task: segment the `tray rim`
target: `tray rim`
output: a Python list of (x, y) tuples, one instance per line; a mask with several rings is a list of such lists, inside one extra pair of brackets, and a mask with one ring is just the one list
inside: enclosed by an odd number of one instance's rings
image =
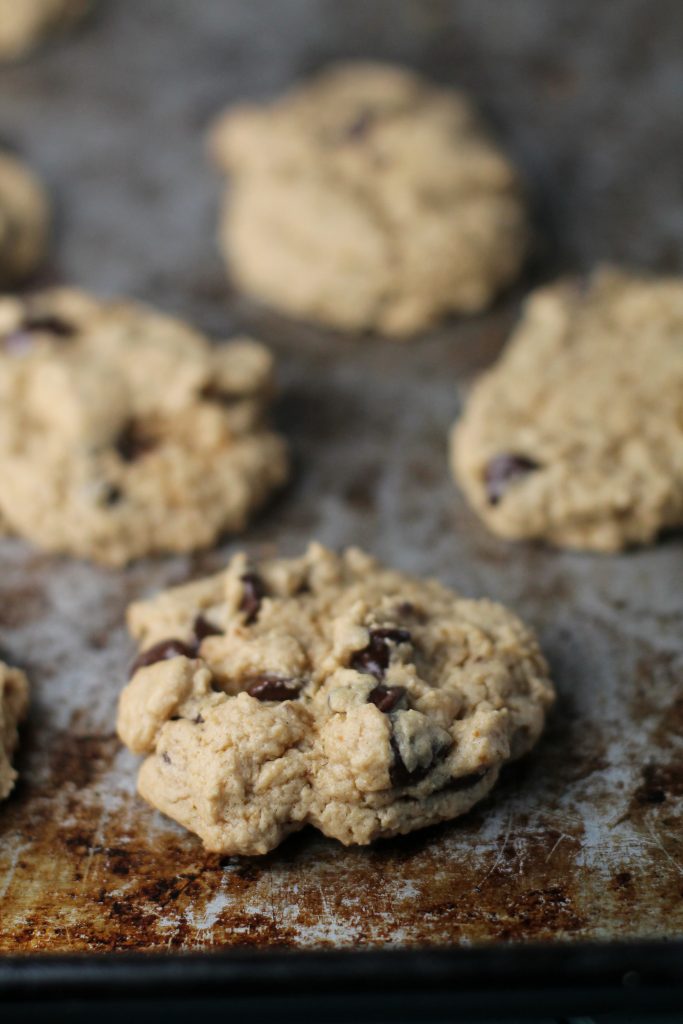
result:
[(0, 1002), (5, 1006), (79, 1001), (91, 1006), (99, 1002), (208, 999), (226, 1006), (267, 1007), (277, 1000), (278, 1006), (345, 1009), (348, 1014), (374, 1005), (376, 1010), (395, 1013), (397, 1004), (406, 1020), (424, 1020), (427, 1013), (450, 1012), (513, 1014), (523, 1012), (538, 1014), (630, 1011), (662, 1012), (683, 1011), (683, 938), (666, 940), (589, 943), (562, 942), (409, 949), (326, 950), (257, 949), (246, 947), (186, 953), (134, 953), (18, 954), (0, 955)]

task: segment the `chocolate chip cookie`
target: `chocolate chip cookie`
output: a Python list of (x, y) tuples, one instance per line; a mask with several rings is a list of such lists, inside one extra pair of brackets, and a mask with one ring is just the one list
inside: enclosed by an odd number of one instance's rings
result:
[(243, 530), (251, 515), (288, 476), (286, 444), (264, 424), (272, 388), (272, 358), (264, 346), (245, 338), (214, 346), (187, 324), (133, 302), (101, 301), (74, 289), (55, 289), (23, 299), (6, 297), (0, 300), (0, 513), (11, 530), (47, 549), (79, 555), (116, 566), (154, 552), (182, 552), (212, 544), (223, 532)]
[(361, 844), (452, 818), (467, 811), (493, 788), (502, 764), (529, 751), (540, 735), (553, 694), (546, 664), (532, 634), (514, 615), (493, 601), (464, 599), (434, 580), (420, 580), (384, 567), (354, 547), (338, 555), (314, 543), (303, 557), (252, 562), (238, 553), (223, 573), (167, 591), (130, 607), (127, 620), (140, 649), (119, 705), (118, 732), (131, 751), (147, 755), (139, 774), (139, 791), (149, 802), (199, 835), (209, 850), (232, 854), (262, 854), (308, 823), (346, 844)]
[(0, 284), (5, 286), (16, 284), (35, 270), (44, 257), (47, 241), (49, 214), (47, 198), (42, 186), (31, 170), (22, 161), (0, 149)]
[(517, 274), (527, 247), (527, 221), (518, 175), (488, 136), (467, 98), (455, 91), (435, 87), (407, 70), (369, 62), (336, 65), (272, 103), (239, 105), (220, 117), (211, 133), (210, 148), (216, 164), (232, 176), (220, 228), (220, 242), (234, 280), (247, 292), (293, 315), (345, 330), (371, 329), (397, 336), (414, 334), (449, 313), (479, 311)]
[(18, 726), (25, 716), (28, 708), (28, 683), (26, 675), (18, 669), (7, 666), (4, 662), (0, 661), (0, 800), (6, 798), (12, 790), (17, 777), (17, 772), (12, 766), (12, 756), (18, 744)]
[(82, 18), (91, 5), (90, 0), (0, 0), (0, 60), (8, 60), (17, 58), (32, 50), (46, 38), (61, 31)]
[(683, 279), (643, 277), (604, 267), (587, 282), (565, 281), (538, 290), (529, 300), (521, 322), (498, 363), (477, 382), (452, 437), (453, 470), (471, 503), (493, 531), (507, 538), (541, 538), (561, 546), (609, 552), (653, 540), (662, 529), (683, 524)]

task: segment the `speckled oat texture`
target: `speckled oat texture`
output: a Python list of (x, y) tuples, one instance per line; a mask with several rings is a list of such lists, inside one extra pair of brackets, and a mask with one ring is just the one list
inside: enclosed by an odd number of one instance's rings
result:
[(338, 64), (269, 105), (238, 105), (216, 122), (210, 141), (215, 161), (232, 176), (220, 230), (220, 241), (232, 275), (244, 290), (294, 315), (349, 330), (369, 328), (392, 335), (410, 335), (449, 313), (480, 310), (516, 275), (526, 251), (526, 219), (517, 174), (489, 138), (467, 99), (457, 91), (435, 88), (411, 72), (382, 64)]
[(584, 287), (578, 282), (564, 282), (539, 290), (529, 299), (523, 319), (501, 359), (475, 386), (462, 419), (452, 434), (453, 470), (475, 508), (494, 531), (508, 538), (543, 538), (557, 545), (611, 552), (634, 544), (651, 542), (662, 529), (683, 524), (683, 278), (643, 278), (604, 267)]
[(209, 850), (232, 854), (263, 854), (308, 822), (349, 846), (408, 831), (465, 813), (493, 787), (502, 764), (529, 751), (541, 732), (553, 692), (536, 640), (516, 617), (493, 601), (463, 599), (434, 580), (422, 581), (384, 567), (356, 548), (339, 555), (313, 543), (303, 557), (249, 564), (243, 554), (234, 556), (226, 571), (131, 606), (127, 621), (142, 650), (120, 702), (118, 731), (132, 751), (148, 755), (139, 773), (139, 792), (154, 805), (198, 834)]
[(18, 725), (25, 716), (28, 706), (28, 682), (25, 674), (18, 669), (10, 667), (0, 661), (0, 800), (6, 798), (12, 790), (18, 774), (12, 766), (12, 756), (18, 744)]
[(7, 528), (50, 550), (67, 552), (117, 566), (152, 552), (193, 550), (210, 544), (223, 532), (243, 530), (251, 514), (288, 475), (285, 443), (263, 424), (272, 386), (272, 359), (265, 347), (246, 338), (211, 347), (205, 338), (184, 323), (132, 302), (102, 302), (76, 290), (58, 289), (21, 299), (5, 297), (0, 302), (0, 511)]
[(9, 60), (22, 56), (35, 47), (46, 38), (57, 33), (78, 20), (84, 15), (90, 6), (90, 0), (0, 0), (0, 60)]
[(14, 156), (0, 150), (0, 284), (8, 285), (16, 283), (36, 269), (45, 254), (49, 217), (48, 202), (43, 187), (30, 169)]

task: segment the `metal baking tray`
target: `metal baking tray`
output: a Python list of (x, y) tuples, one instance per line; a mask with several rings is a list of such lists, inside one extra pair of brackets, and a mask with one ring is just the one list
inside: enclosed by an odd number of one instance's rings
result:
[[(33, 702), (19, 757), (20, 784), (0, 813), (0, 991), (11, 999), (120, 993), (119, 982), (146, 994), (230, 991), (258, 1001), (260, 976), (275, 994), (299, 992), (420, 993), (424, 1015), (427, 979), (449, 999), (491, 998), (492, 991), (606, 991), (634, 1006), (627, 980), (680, 1001), (683, 942), (683, 551), (680, 535), (616, 558), (576, 554), (498, 541), (479, 524), (448, 476), (445, 436), (475, 375), (496, 357), (515, 319), (524, 289), (561, 269), (584, 269), (604, 257), (680, 271), (683, 221), (673, 216), (681, 138), (675, 4), (634, 0), (624, 7), (542, 0), (508, 4), (300, 0), (294, 3), (147, 0), (138, 4), (105, 2), (78, 34), (0, 73), (0, 129), (44, 173), (58, 204), (57, 239), (43, 281), (73, 281), (105, 294), (131, 294), (194, 321), (216, 338), (247, 330), (274, 347), (280, 367), (279, 423), (291, 439), (297, 468), (291, 485), (243, 537), (196, 556), (143, 561), (119, 573), (42, 553), (13, 538), (0, 541), (0, 645), (31, 674)], [(132, 650), (122, 622), (129, 601), (221, 567), (235, 548), (295, 554), (313, 537), (333, 546), (356, 543), (404, 570), (436, 576), (469, 596), (491, 595), (513, 607), (538, 631), (561, 695), (545, 736), (534, 754), (507, 771), (487, 802), (459, 821), (363, 849), (346, 849), (307, 829), (262, 860), (207, 856), (196, 839), (152, 810), (135, 795), (136, 762), (114, 735), (115, 706)], [(203, 134), (210, 117), (230, 100), (267, 94), (332, 57), (369, 55), (406, 61), (442, 80), (466, 86), (478, 98), (530, 180), (544, 246), (524, 282), (486, 315), (449, 324), (412, 344), (338, 336), (264, 312), (231, 291), (212, 242), (220, 188), (203, 155)], [(159, 953), (160, 959), (112, 958), (114, 954)]]

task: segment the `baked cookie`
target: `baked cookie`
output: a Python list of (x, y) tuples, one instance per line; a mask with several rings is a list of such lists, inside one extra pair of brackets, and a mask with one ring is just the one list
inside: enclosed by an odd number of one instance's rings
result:
[(354, 547), (339, 556), (314, 543), (303, 557), (250, 563), (242, 553), (233, 558), (226, 571), (130, 606), (127, 622), (141, 649), (120, 702), (117, 731), (130, 750), (147, 755), (139, 774), (139, 791), (149, 802), (199, 835), (209, 850), (232, 854), (263, 854), (308, 823), (346, 844), (365, 844), (377, 838), (406, 832), (465, 813), (493, 787), (503, 764), (529, 750), (537, 740), (553, 695), (546, 664), (532, 635), (515, 616), (493, 601), (463, 599), (434, 580), (423, 581), (386, 568)]
[(18, 159), (3, 151), (0, 154), (0, 284), (7, 285), (15, 284), (35, 270), (43, 258), (46, 249), (49, 219), (48, 201), (42, 186), (33, 173)]
[(210, 136), (210, 149), (217, 164), (233, 176), (220, 227), (220, 243), (236, 282), (247, 292), (291, 314), (346, 330), (371, 329), (398, 336), (417, 332), (449, 313), (481, 310), (518, 272), (527, 248), (527, 220), (517, 173), (489, 138), (468, 100), (458, 92), (434, 87), (408, 70), (372, 63), (338, 64), (268, 105), (239, 105), (220, 117)]
[(25, 717), (28, 707), (28, 683), (25, 674), (16, 668), (12, 668), (0, 661), (0, 800), (6, 798), (12, 790), (18, 774), (12, 766), (11, 760), (18, 743), (18, 725)]
[(212, 544), (222, 532), (243, 530), (252, 513), (287, 477), (288, 461), (284, 442), (263, 424), (272, 389), (272, 358), (265, 348), (247, 338), (212, 347), (203, 336), (184, 323), (132, 302), (103, 302), (73, 289), (52, 289), (25, 299), (0, 298), (0, 512), (13, 531), (48, 549), (80, 555), (114, 566), (153, 552), (191, 550)]
[(585, 284), (564, 281), (538, 290), (528, 301), (524, 316), (499, 362), (476, 383), (462, 418), (452, 433), (452, 468), (472, 504), (493, 531), (507, 538), (543, 538), (557, 545), (612, 552), (633, 544), (652, 541), (662, 528), (683, 524), (683, 279), (651, 279), (603, 268)]
[(0, 60), (9, 60), (22, 56), (38, 45), (46, 38), (61, 31), (82, 18), (91, 5), (89, 0), (0, 0)]

